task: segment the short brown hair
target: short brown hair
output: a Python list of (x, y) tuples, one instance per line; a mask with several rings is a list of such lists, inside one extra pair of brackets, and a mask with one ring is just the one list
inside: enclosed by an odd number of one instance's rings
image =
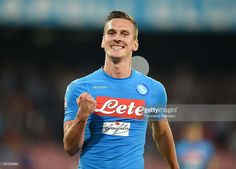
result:
[[(136, 23), (133, 17), (129, 15), (122, 11), (113, 11), (111, 12), (110, 12), (105, 21), (105, 26), (109, 21), (116, 18), (119, 18), (129, 20), (134, 26), (135, 32), (134, 36), (135, 34), (134, 38), (137, 39), (138, 39), (138, 28)], [(105, 27), (104, 25), (104, 30), (105, 32)]]

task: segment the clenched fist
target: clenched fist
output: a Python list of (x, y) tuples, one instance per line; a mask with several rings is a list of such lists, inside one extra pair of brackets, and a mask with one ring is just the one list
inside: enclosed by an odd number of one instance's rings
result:
[(83, 92), (76, 100), (77, 104), (79, 107), (79, 111), (77, 115), (77, 117), (81, 118), (82, 119), (87, 120), (87, 119), (94, 111), (97, 105), (97, 103), (95, 99), (89, 94), (87, 92)]

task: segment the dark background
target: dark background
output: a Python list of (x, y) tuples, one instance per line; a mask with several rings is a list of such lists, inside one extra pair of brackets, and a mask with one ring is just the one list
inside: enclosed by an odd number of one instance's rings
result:
[[(161, 0), (112, 1), (108, 0), (98, 1), (94, 0), (84, 1), (45, 0), (41, 1), (19, 0), (0, 0), (0, 169), (10, 168), (19, 169), (77, 169), (78, 154), (71, 158), (63, 151), (64, 96), (67, 85), (73, 80), (84, 76), (103, 66), (104, 60), (104, 52), (100, 46), (102, 38), (103, 26), (106, 15), (113, 10), (122, 10), (133, 16), (137, 22), (139, 29), (139, 50), (133, 54), (144, 57), (149, 62), (150, 70), (148, 75), (164, 84), (168, 97), (168, 104), (209, 106), (222, 105), (226, 108), (222, 110), (222, 120), (216, 121), (208, 117), (204, 121), (199, 121), (203, 126), (203, 140), (207, 140), (216, 148), (213, 157), (217, 159), (215, 164), (219, 163), (222, 169), (234, 169), (236, 165), (236, 118), (225, 121), (230, 105), (235, 105), (236, 99), (236, 68), (235, 64), (236, 34), (235, 14), (236, 0), (216, 0), (212, 1), (198, 0), (167, 1)], [(165, 164), (153, 142), (150, 129), (148, 129), (145, 150), (145, 169), (166, 169)], [(170, 121), (176, 145), (183, 139), (188, 125), (194, 122), (184, 120), (182, 121)]]
[[(20, 162), (19, 168), (54, 168), (75, 167), (77, 163), (76, 157), (70, 158), (63, 150), (63, 103), (65, 90), (70, 81), (88, 74), (101, 67), (104, 61), (104, 53), (100, 46), (102, 35), (102, 30), (90, 31), (71, 29), (51, 29), (22, 28), (2, 27), (0, 31), (0, 54), (1, 58), (0, 67), (0, 134), (1, 142), (0, 147), (1, 161)], [(150, 65), (149, 75), (163, 83), (167, 91), (169, 104), (235, 104), (236, 88), (236, 70), (234, 58), (236, 54), (235, 50), (236, 36), (234, 32), (213, 33), (209, 32), (161, 32), (150, 33), (140, 31), (139, 36), (140, 49), (133, 55), (139, 55), (145, 57)], [(234, 142), (236, 128), (234, 118), (231, 122), (203, 122), (205, 135), (216, 147), (216, 154), (221, 160), (221, 165), (227, 168), (233, 167), (236, 148)], [(150, 130), (147, 131), (147, 142), (145, 152), (146, 168), (163, 168), (163, 162), (153, 143)], [(172, 131), (177, 142), (182, 136), (184, 126), (190, 122), (171, 122)], [(48, 162), (47, 158), (51, 158), (53, 162)]]

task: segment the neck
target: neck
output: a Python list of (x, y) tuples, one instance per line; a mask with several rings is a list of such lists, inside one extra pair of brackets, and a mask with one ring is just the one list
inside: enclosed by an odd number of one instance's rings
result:
[(126, 78), (130, 76), (131, 74), (131, 57), (123, 58), (118, 58), (110, 57), (106, 56), (105, 61), (104, 67), (104, 71), (109, 75), (115, 78)]

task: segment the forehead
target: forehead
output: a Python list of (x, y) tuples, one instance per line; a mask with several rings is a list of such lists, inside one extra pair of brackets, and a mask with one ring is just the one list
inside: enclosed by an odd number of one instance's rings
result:
[(118, 18), (114, 18), (116, 19), (113, 19), (106, 23), (105, 28), (105, 30), (113, 29), (118, 30), (126, 30), (132, 32), (134, 30), (134, 26), (132, 22), (126, 19)]

